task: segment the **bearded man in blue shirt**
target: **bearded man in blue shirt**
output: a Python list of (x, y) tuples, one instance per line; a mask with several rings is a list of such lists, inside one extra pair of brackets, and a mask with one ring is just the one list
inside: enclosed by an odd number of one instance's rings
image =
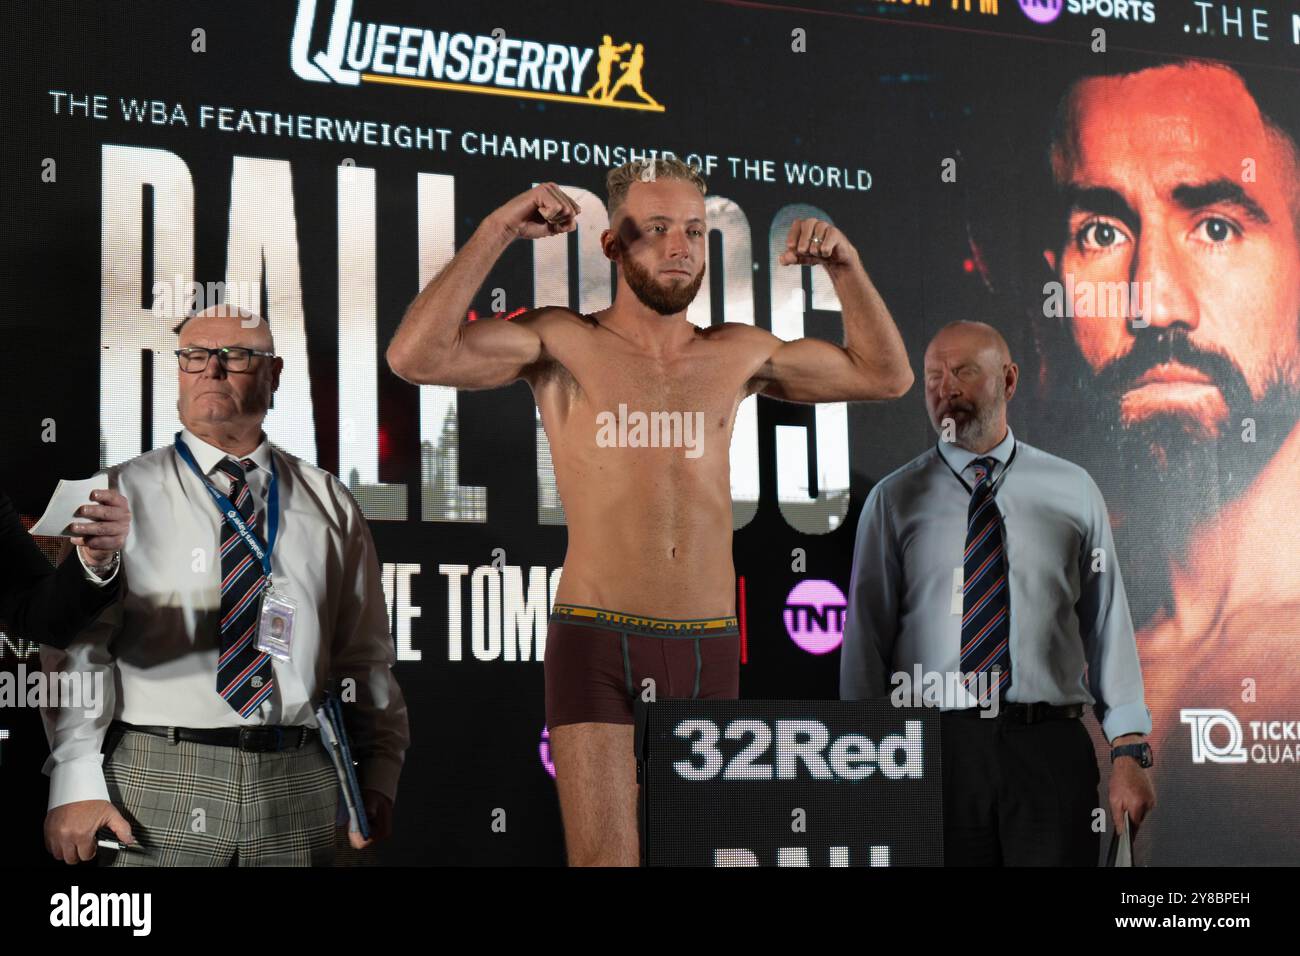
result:
[[(1155, 803), (1149, 774), (1151, 717), (1145, 699), (1131, 616), (1102, 495), (1085, 469), (1017, 440), (1007, 425), (1007, 404), (1015, 392), (1019, 371), (1001, 334), (982, 322), (955, 322), (941, 329), (926, 350), (924, 374), (927, 409), (939, 443), (875, 484), (862, 510), (857, 534), (841, 661), (842, 699), (892, 698), (899, 703), (937, 703), (941, 708), (944, 805), (944, 854), (947, 865), (1097, 865), (1101, 842), (1096, 810), (1099, 773), (1091, 736), (1079, 718), (1090, 704), (1113, 748), (1109, 803), (1114, 826), (1122, 832), (1125, 813), (1136, 826)], [(919, 680), (927, 690), (898, 693)]]

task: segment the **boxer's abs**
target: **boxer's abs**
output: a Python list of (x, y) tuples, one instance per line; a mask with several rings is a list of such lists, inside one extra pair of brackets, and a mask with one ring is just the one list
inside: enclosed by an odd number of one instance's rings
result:
[(672, 619), (700, 618), (735, 615), (735, 578), (732, 554), (732, 518), (729, 483), (723, 483), (724, 493), (645, 474), (619, 492), (615, 486), (589, 488), (586, 494), (568, 497), (578, 503), (565, 506), (570, 538), (556, 601)]

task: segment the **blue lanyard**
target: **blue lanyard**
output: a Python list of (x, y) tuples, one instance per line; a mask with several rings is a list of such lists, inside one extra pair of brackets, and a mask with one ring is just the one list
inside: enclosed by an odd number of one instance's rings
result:
[(269, 582), (271, 575), (271, 555), (277, 535), (279, 515), (277, 475), (274, 454), (271, 455), (270, 478), (268, 493), (268, 542), (264, 545), (259, 537), (246, 523), (233, 503), (213, 486), (200, 469), (192, 453), (182, 439), (182, 432), (176, 432), (174, 443), (178, 454), (199, 478), (213, 499), (223, 517), (241, 537), (261, 563)]

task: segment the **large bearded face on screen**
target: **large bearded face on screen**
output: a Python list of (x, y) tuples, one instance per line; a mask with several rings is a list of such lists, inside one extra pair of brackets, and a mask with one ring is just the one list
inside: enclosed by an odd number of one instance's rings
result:
[[(1073, 402), (1079, 418), (1061, 439), (1079, 446), (1076, 458), (1087, 463), (1108, 496), (1125, 565), (1138, 578), (1179, 558), (1194, 527), (1243, 493), (1300, 421), (1300, 245), (1297, 203), (1300, 175), (1294, 143), (1266, 122), (1239, 76), (1224, 68), (1186, 64), (1080, 81), (1069, 91), (1051, 156), (1053, 177), (1064, 203), (1056, 247), (1043, 251), (1074, 314), (1048, 323), (1050, 344), (1044, 365), (1049, 389)], [(1134, 588), (1142, 595), (1162, 589)]]

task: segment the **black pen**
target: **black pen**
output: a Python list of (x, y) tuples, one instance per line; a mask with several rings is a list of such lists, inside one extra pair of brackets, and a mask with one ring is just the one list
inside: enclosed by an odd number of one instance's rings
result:
[(144, 848), (138, 843), (125, 844), (114, 838), (101, 836), (97, 836), (97, 846), (120, 851), (132, 851), (143, 852)]

